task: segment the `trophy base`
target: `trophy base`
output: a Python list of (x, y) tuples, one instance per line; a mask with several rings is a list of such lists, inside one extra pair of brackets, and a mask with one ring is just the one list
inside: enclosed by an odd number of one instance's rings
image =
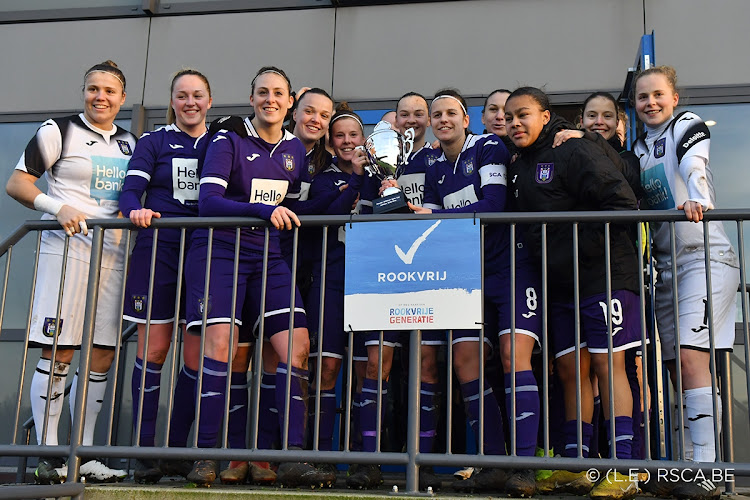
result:
[(411, 213), (411, 211), (408, 207), (405, 195), (400, 190), (396, 193), (381, 197), (373, 201), (373, 214), (394, 213)]

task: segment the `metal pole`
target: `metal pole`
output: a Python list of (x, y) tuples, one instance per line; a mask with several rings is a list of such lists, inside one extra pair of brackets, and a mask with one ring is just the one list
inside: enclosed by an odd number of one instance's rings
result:
[[(89, 267), (89, 271), (81, 348), (78, 371), (78, 384), (73, 415), (76, 416), (71, 423), (70, 454), (68, 460), (68, 474), (66, 483), (73, 483), (78, 482), (81, 459), (78, 454), (81, 444), (84, 430), (85, 418), (85, 403), (87, 399), (89, 377), (93, 344), (96, 311), (102, 257), (103, 231), (100, 225), (93, 228), (92, 246)], [(83, 495), (81, 491), (75, 498), (83, 500)]]
[(406, 450), (408, 457), (408, 462), (406, 466), (406, 493), (414, 493), (419, 491), (419, 466), (416, 461), (419, 451), (420, 421), (420, 410), (421, 406), (420, 395), (421, 365), (421, 356), (420, 352), (421, 342), (421, 330), (410, 331), (409, 342), (409, 363), (408, 386), (408, 419), (406, 443)]

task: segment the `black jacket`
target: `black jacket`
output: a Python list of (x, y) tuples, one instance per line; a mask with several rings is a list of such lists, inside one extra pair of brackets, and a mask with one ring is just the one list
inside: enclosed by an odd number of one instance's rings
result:
[[(636, 210), (636, 198), (624, 176), (600, 148), (588, 140), (570, 140), (555, 148), (551, 147), (556, 131), (574, 127), (554, 113), (537, 140), (530, 146), (519, 150), (519, 154), (508, 170), (514, 196), (510, 197), (515, 211), (563, 211)], [(573, 300), (573, 224), (551, 224), (547, 226), (548, 270), (548, 290), (551, 300), (569, 302)], [(579, 224), (579, 271), (580, 297), (584, 298), (606, 291), (606, 281), (604, 245), (604, 223)], [(634, 246), (626, 227), (611, 225), (611, 266), (612, 290), (626, 289), (638, 292), (637, 260)], [(525, 236), (531, 254), (540, 265), (541, 253), (541, 223), (528, 226)]]
[(623, 175), (639, 201), (643, 195), (643, 190), (640, 178), (640, 161), (632, 151), (628, 151), (620, 141), (618, 136), (614, 135), (609, 140), (605, 140), (601, 134), (584, 130), (584, 138), (597, 144), (600, 148), (607, 156), (618, 168)]

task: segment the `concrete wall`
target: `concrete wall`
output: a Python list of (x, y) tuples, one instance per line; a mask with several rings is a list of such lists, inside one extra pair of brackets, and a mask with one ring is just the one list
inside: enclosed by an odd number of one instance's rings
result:
[[(644, 3), (621, 0), (473, 0), (457, 2), (164, 17), (54, 22), (0, 25), (0, 66), (0, 112), (44, 112), (80, 109), (81, 76), (90, 65), (110, 57), (120, 64), (128, 79), (128, 104), (165, 107), (169, 75), (186, 64), (204, 71), (211, 79), (216, 105), (245, 105), (251, 77), (260, 65), (275, 64), (289, 71), (295, 88), (307, 83), (332, 90), (337, 99), (367, 100), (392, 99), (411, 89), (430, 94), (442, 86), (455, 86), (467, 95), (481, 95), (496, 87), (513, 87), (520, 84), (545, 85), (550, 93), (621, 88), (627, 66), (632, 66), (639, 39), (644, 30)], [(645, 29), (656, 31), (656, 62), (676, 65), (683, 85), (750, 84), (750, 67), (746, 63), (750, 36), (743, 23), (750, 18), (750, 4), (744, 0), (645, 0)]]

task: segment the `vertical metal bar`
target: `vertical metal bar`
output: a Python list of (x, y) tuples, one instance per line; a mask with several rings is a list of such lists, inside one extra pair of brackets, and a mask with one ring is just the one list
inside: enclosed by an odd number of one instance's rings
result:
[[(576, 395), (576, 418), (577, 448), (578, 458), (583, 458), (582, 449), (582, 403), (581, 384), (582, 376), (580, 368), (581, 358), (581, 333), (580, 300), (579, 265), (578, 257), (579, 253), (578, 224), (577, 222), (573, 224), (573, 258), (574, 312), (575, 363)], [(586, 374), (587, 378), (590, 375)]]
[(232, 372), (234, 365), (234, 358), (236, 354), (235, 345), (235, 338), (239, 333), (236, 324), (236, 313), (239, 263), (240, 257), (241, 233), (241, 227), (235, 228), (235, 247), (233, 271), (232, 291), (231, 302), (233, 306), (231, 310), (229, 328), (229, 347), (227, 365), (227, 378), (225, 384), (224, 415), (225, 416), (221, 434), (221, 448), (227, 448), (228, 444), (228, 430), (230, 410), (231, 382)]
[[(715, 343), (715, 333), (713, 317), (713, 293), (711, 269), (710, 250), (709, 221), (703, 220), (704, 249), (705, 268), (706, 278), (706, 309), (708, 320), (709, 350), (710, 355), (709, 362), (712, 392), (712, 407), (714, 415), (718, 415), (719, 398), (718, 389)], [(713, 418), (714, 430), (715, 455), (717, 461), (721, 461), (721, 445), (719, 425), (719, 419)]]
[[(723, 351), (719, 353), (719, 360), (721, 375), (721, 392), (723, 411), (723, 444), (724, 446), (723, 461), (729, 463), (734, 463), (734, 428), (733, 424), (734, 420), (733, 405), (733, 394), (731, 364), (731, 353), (727, 351)], [(725, 493), (730, 494), (735, 492), (735, 481), (725, 480)]]
[(744, 226), (743, 221), (737, 220), (738, 240), (738, 251), (740, 271), (740, 279), (741, 301), (743, 338), (746, 393), (750, 402), (750, 369), (747, 368), (750, 363), (750, 324), (748, 316), (750, 309), (748, 303), (747, 278), (745, 260), (744, 232), (743, 230)]
[(213, 238), (214, 228), (209, 226), (208, 231), (208, 237), (206, 261), (206, 268), (204, 276), (204, 286), (202, 314), (200, 351), (198, 373), (196, 383), (196, 404), (194, 422), (193, 448), (198, 448), (198, 439), (200, 418), (201, 396), (203, 385), (203, 373), (205, 357), (207, 318), (209, 306), (209, 297), (211, 269)]
[(409, 363), (408, 386), (408, 415), (406, 445), (406, 450), (409, 462), (406, 466), (406, 493), (415, 493), (419, 491), (419, 468), (416, 462), (416, 458), (419, 452), (420, 420), (421, 398), (420, 390), (421, 370), (421, 330), (412, 330), (409, 336)]
[[(295, 293), (296, 289), (295, 285), (297, 261), (297, 255), (295, 250), (292, 260), (291, 273), (292, 283), (290, 297), (290, 312), (288, 338), (287, 355), (286, 359), (287, 369), (285, 389), (285, 410), (283, 418), (284, 427), (282, 431), (282, 449), (288, 449), (288, 434), (289, 418), (291, 402), (291, 385), (293, 369), (293, 345), (295, 305)], [(297, 245), (297, 233), (294, 234), (294, 249)]]
[(13, 423), (12, 444), (17, 444), (17, 439), (22, 399), (24, 391), (24, 383), (26, 370), (26, 366), (28, 358), (28, 348), (31, 318), (31, 313), (33, 306), (33, 300), (36, 288), (41, 238), (41, 232), (37, 232), (34, 264), (33, 268), (34, 272), (32, 277), (30, 295), (28, 303), (28, 309), (29, 313), (27, 316), (24, 341), (21, 364), (21, 372), (19, 376), (19, 390), (16, 399), (15, 411)]
[(378, 384), (377, 391), (376, 412), (377, 416), (376, 423), (376, 454), (381, 451), (382, 413), (383, 397), (382, 399), (383, 376), (383, 364), (384, 332), (382, 329), (379, 333), (378, 352), (378, 373), (377, 380)]
[(637, 223), (637, 246), (639, 286), (639, 307), (641, 342), (641, 364), (642, 382), (641, 393), (643, 409), (642, 415), (644, 426), (644, 442), (642, 447), (645, 451), (645, 460), (651, 460), (650, 439), (650, 422), (649, 409), (650, 405), (649, 394), (649, 385), (646, 331), (645, 304), (644, 264), (643, 251), (643, 223)]
[[(61, 310), (64, 293), (64, 288), (67, 265), (67, 258), (69, 250), (69, 237), (65, 239), (61, 268), (61, 274), (59, 283), (58, 298), (56, 308), (54, 330), (54, 334), (50, 359), (50, 371), (47, 386), (44, 416), (44, 422), (42, 432), (42, 443), (46, 443), (51, 398), (56, 356), (58, 349), (58, 342), (61, 325)], [(82, 376), (79, 372), (79, 379)], [(79, 413), (74, 414), (83, 416)]]
[[(108, 410), (111, 418), (107, 419), (108, 423), (106, 446), (110, 446), (114, 438), (116, 440), (115, 434), (119, 426), (120, 419), (119, 412), (115, 411), (115, 400), (119, 393), (120, 403), (123, 395), (118, 389), (122, 378), (120, 370), (121, 363), (122, 341), (122, 320), (118, 329), (117, 341), (115, 345), (115, 351), (113, 363), (111, 370), (112, 374), (111, 393), (108, 403)], [(121, 299), (117, 311), (117, 317), (122, 319), (124, 307), (124, 299), (127, 277), (127, 273), (123, 270), (123, 278), (120, 289), (120, 295)], [(132, 232), (128, 230), (125, 238), (124, 247), (126, 249), (123, 269), (127, 271), (130, 260), (130, 244)]]
[(447, 334), (447, 371), (446, 380), (447, 384), (446, 393), (446, 404), (447, 408), (446, 419), (446, 454), (448, 455), (452, 454), (451, 434), (453, 422), (453, 354), (453, 330), (449, 330)]
[(511, 267), (509, 296), (511, 309), (510, 320), (510, 331), (511, 351), (510, 356), (511, 372), (511, 408), (507, 409), (509, 413), (511, 442), (511, 456), (516, 456), (517, 452), (516, 396), (517, 398), (516, 389), (516, 330), (515, 320), (516, 308), (515, 297), (516, 275), (516, 228), (515, 224), (510, 224), (510, 263)]
[[(174, 400), (174, 391), (177, 375), (179, 371), (178, 354), (180, 345), (179, 338), (181, 328), (179, 315), (182, 292), (186, 239), (186, 227), (183, 226), (180, 231), (180, 246), (178, 259), (177, 274), (176, 291), (174, 303), (175, 319), (173, 323), (172, 338), (171, 344), (172, 348), (170, 359), (171, 367), (168, 386), (170, 397), (167, 398), (167, 412), (166, 414), (164, 436), (169, 436), (171, 423), (171, 415), (174, 410), (173, 406)], [(169, 446), (168, 439), (165, 439), (165, 446)], [(187, 330), (185, 326), (185, 332), (187, 335)]]
[(351, 441), (351, 425), (352, 389), (357, 390), (353, 383), (354, 332), (350, 328), (348, 331), (348, 345), (347, 368), (345, 391), (345, 401), (344, 424), (344, 451), (351, 451), (350, 445)]
[(658, 449), (657, 458), (671, 460), (671, 449), (668, 457), (668, 449), (671, 442), (671, 427), (667, 425), (671, 414), (669, 398), (665, 396), (665, 387), (669, 387), (669, 382), (664, 370), (661, 339), (657, 333), (655, 313), (655, 275), (656, 271), (652, 257), (653, 253), (653, 247), (650, 235), (651, 224), (645, 224), (647, 233), (646, 242), (646, 248), (648, 260), (647, 264), (650, 296), (649, 301), (651, 309), (649, 321), (653, 335), (652, 341), (653, 353), (652, 368), (654, 372), (654, 408), (656, 412), (657, 438)]
[[(479, 373), (479, 414), (478, 437), (478, 455), (484, 455), (485, 413), (485, 404), (484, 400), (485, 384), (484, 334), (484, 293), (482, 293), (481, 315), (479, 335), (478, 339)], [(481, 283), (484, 284), (485, 278), (484, 256), (485, 240), (485, 224), (480, 224), (480, 251), (482, 256), (480, 265), (481, 275)]]
[(544, 456), (547, 457), (553, 456), (550, 452), (549, 406), (549, 345), (548, 328), (549, 324), (548, 317), (548, 280), (547, 257), (548, 248), (547, 239), (547, 224), (542, 222), (541, 229), (541, 294), (542, 316), (542, 397), (543, 404), (542, 409), (543, 442), (544, 452)]
[(5, 306), (9, 277), (10, 268), (13, 246), (10, 246), (6, 253), (6, 264), (4, 273), (3, 277), (2, 294), (2, 300), (0, 300), (0, 337), (2, 334), (2, 326), (4, 318)]
[[(323, 226), (321, 273), (319, 302), (320, 306), (318, 321), (317, 363), (318, 368), (316, 372), (316, 403), (314, 413), (313, 446), (314, 451), (319, 451), (320, 427), (321, 395), (322, 368), (323, 366), (323, 349), (322, 347), (325, 333), (324, 328), (325, 300), (326, 277), (327, 267), (327, 239), (329, 226)], [(295, 231), (299, 230), (295, 228)]]
[[(259, 417), (259, 402), (263, 370), (263, 353), (265, 338), (265, 315), (266, 293), (261, 293), (259, 309), (260, 313), (258, 332), (258, 336), (255, 351), (255, 363), (256, 361), (255, 377), (253, 381), (252, 404), (253, 409), (251, 418), (250, 439), (250, 448), (257, 449), (257, 445)], [(264, 246), (262, 262), (261, 290), (266, 291), (268, 275), (267, 277), (268, 258), (270, 242), (270, 229), (267, 227), (264, 232)]]
[(682, 409), (684, 404), (683, 398), (681, 374), (681, 368), (679, 318), (678, 286), (676, 256), (676, 246), (675, 221), (669, 221), (670, 235), (670, 250), (672, 279), (673, 301), (673, 316), (675, 332), (675, 338), (674, 347), (675, 351), (676, 389), (675, 387), (677, 405), (678, 435), (679, 452), (678, 456), (680, 460), (685, 460), (684, 435), (684, 422)]
[(146, 319), (143, 343), (143, 353), (138, 353), (141, 357), (142, 368), (139, 383), (138, 412), (135, 429), (135, 444), (140, 447), (140, 440), (143, 412), (143, 404), (145, 396), (145, 386), (147, 371), (147, 357), (150, 340), (150, 332), (153, 303), (153, 293), (158, 245), (158, 228), (154, 228), (153, 232), (152, 249), (150, 260), (150, 271), (147, 296)]
[(73, 413), (76, 417), (71, 424), (70, 452), (68, 460), (68, 474), (66, 483), (78, 482), (80, 477), (79, 470), (81, 459), (78, 454), (82, 441), (85, 422), (85, 405), (87, 398), (93, 342), (102, 258), (103, 230), (100, 226), (94, 226), (93, 232), (89, 265), (89, 272), (80, 356), (78, 371), (78, 384), (74, 409)]
[(605, 279), (607, 323), (607, 339), (608, 349), (607, 353), (608, 371), (608, 380), (607, 380), (609, 395), (609, 407), (608, 412), (609, 416), (610, 436), (610, 457), (616, 458), (615, 409), (614, 396), (615, 398), (613, 376), (614, 378), (613, 357), (613, 343), (612, 332), (613, 328), (612, 307), (611, 258), (611, 227), (609, 222), (605, 222)]

